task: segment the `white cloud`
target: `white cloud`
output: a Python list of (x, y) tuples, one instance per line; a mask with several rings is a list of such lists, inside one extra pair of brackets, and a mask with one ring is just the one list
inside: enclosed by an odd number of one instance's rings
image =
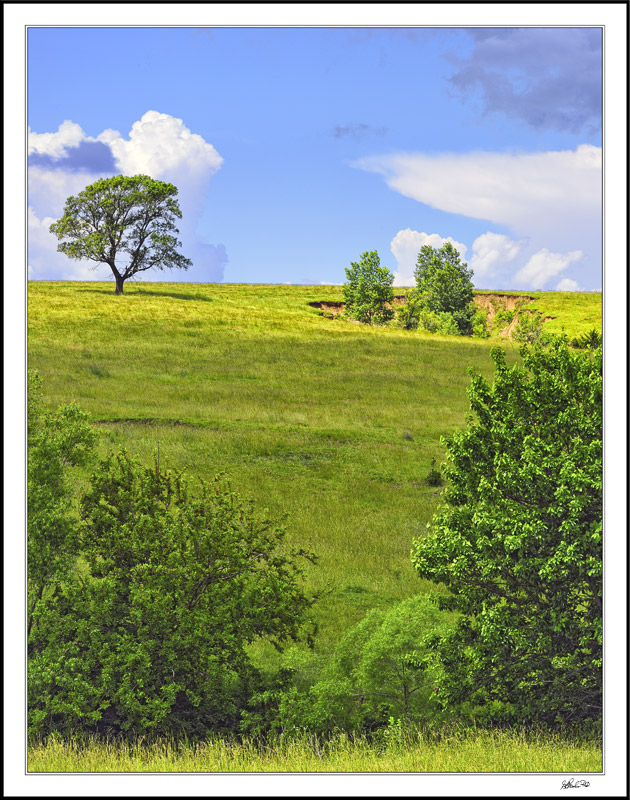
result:
[(54, 158), (60, 158), (66, 155), (67, 149), (75, 147), (86, 138), (81, 126), (69, 120), (65, 120), (54, 133), (40, 133), (32, 132), (29, 125), (28, 132), (28, 155), (33, 153), (50, 156)]
[(33, 208), (29, 205), (27, 222), (28, 242), (28, 279), (43, 280), (103, 280), (112, 275), (107, 267), (97, 267), (94, 271), (95, 263), (87, 261), (76, 261), (68, 259), (64, 254), (57, 252), (57, 238), (49, 232), (49, 226), (56, 221), (54, 217), (39, 218)]
[(353, 166), (383, 175), (388, 186), (406, 196), (437, 209), (505, 226), (517, 236), (529, 240), (529, 254), (545, 249), (557, 253), (583, 252), (584, 258), (579, 267), (583, 283), (599, 284), (601, 268), (601, 210), (602, 148), (584, 144), (574, 150), (515, 154), (482, 152), (455, 154), (435, 154), (413, 153), (368, 157), (355, 162)]
[(96, 137), (95, 141), (99, 141), (109, 145), (113, 141), (121, 137), (120, 132), (116, 130), (108, 128), (103, 131)]
[[(56, 253), (56, 239), (40, 222), (45, 218), (56, 219), (62, 214), (65, 200), (99, 178), (111, 176), (113, 169), (108, 172), (71, 169), (63, 159), (85, 142), (100, 142), (111, 150), (117, 170), (126, 175), (147, 174), (154, 178), (171, 182), (177, 186), (182, 218), (178, 223), (181, 252), (193, 261), (193, 268), (187, 272), (177, 270), (147, 273), (148, 279), (221, 281), (228, 260), (224, 245), (211, 245), (197, 229), (209, 190), (210, 179), (224, 161), (215, 148), (198, 134), (192, 133), (182, 120), (156, 111), (147, 111), (132, 127), (126, 139), (118, 131), (108, 128), (95, 137), (86, 136), (80, 126), (66, 119), (55, 133), (37, 133), (29, 131), (29, 152), (40, 157), (40, 161), (29, 166), (29, 203), (34, 217), (29, 217), (29, 261), (31, 275), (68, 276), (68, 258)], [(85, 279), (102, 277), (75, 263), (70, 272)], [(62, 268), (60, 258), (67, 262)], [(47, 157), (42, 164), (41, 156)]]
[(514, 277), (516, 284), (515, 288), (519, 288), (519, 284), (535, 290), (542, 289), (549, 280), (567, 268), (570, 264), (580, 260), (584, 256), (580, 250), (566, 253), (553, 253), (544, 248), (532, 256), (527, 263)]
[(119, 136), (114, 138), (108, 132), (108, 143), (114, 155), (117, 165), (123, 173), (129, 175), (146, 174), (156, 179), (185, 178), (196, 182), (208, 180), (222, 165), (223, 159), (212, 145), (204, 140), (200, 135), (194, 134), (184, 125), (183, 120), (155, 111), (147, 111), (140, 120), (135, 122), (130, 130), (128, 140)]
[(556, 291), (567, 292), (572, 292), (581, 291), (579, 284), (575, 280), (568, 278), (564, 278), (555, 286)]
[(88, 185), (104, 175), (82, 171), (78, 172), (47, 168), (37, 165), (33, 165), (28, 167), (28, 202), (40, 215), (59, 217), (63, 212), (65, 201), (70, 195), (74, 195), (81, 191)]
[(518, 232), (536, 223), (549, 223), (548, 214), (557, 217), (558, 205), (562, 203), (563, 213), (571, 212), (580, 216), (597, 212), (601, 205), (601, 148), (590, 145), (581, 145), (576, 150), (525, 154), (479, 153), (433, 155), (407, 154), (360, 159), (354, 166), (385, 175), (387, 184), (404, 195), (441, 210), (507, 225)]
[(520, 252), (525, 244), (524, 240), (516, 241), (502, 234), (488, 232), (475, 239), (472, 245), (472, 257), (468, 265), (473, 269), (473, 279), (476, 286), (478, 281), (498, 274), (506, 265), (514, 260)]
[(466, 245), (456, 241), (450, 237), (444, 238), (435, 233), (431, 234), (420, 232), (408, 228), (398, 232), (391, 242), (390, 248), (398, 263), (398, 270), (394, 271), (394, 286), (411, 286), (415, 285), (414, 271), (417, 261), (418, 254), (422, 246), (427, 245), (437, 249), (441, 248), (445, 242), (450, 242), (459, 252), (463, 261), (467, 249)]

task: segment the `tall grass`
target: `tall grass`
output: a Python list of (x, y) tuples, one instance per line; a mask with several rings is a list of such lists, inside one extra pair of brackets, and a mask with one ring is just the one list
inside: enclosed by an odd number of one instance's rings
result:
[(578, 741), (551, 734), (527, 734), (504, 731), (468, 731), (449, 734), (438, 739), (417, 734), (398, 740), (375, 743), (364, 738), (339, 735), (327, 741), (311, 736), (277, 740), (267, 745), (250, 740), (238, 743), (217, 739), (195, 745), (167, 740), (149, 744), (97, 740), (51, 741), (34, 745), (28, 751), (28, 773), (61, 772), (89, 773), (108, 772), (133, 773), (252, 773), (384, 772), (403, 773), (528, 773), (557, 772), (596, 773), (602, 770), (601, 748), (596, 741)]

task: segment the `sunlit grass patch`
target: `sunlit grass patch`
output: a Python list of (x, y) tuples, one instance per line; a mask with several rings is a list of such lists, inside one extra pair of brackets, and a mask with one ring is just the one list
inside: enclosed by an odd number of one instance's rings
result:
[(300, 773), (379, 773), (597, 773), (602, 771), (601, 745), (595, 740), (574, 740), (555, 734), (526, 734), (504, 731), (474, 731), (449, 733), (439, 738), (410, 733), (402, 738), (381, 737), (375, 741), (343, 734), (325, 740), (313, 735), (282, 737), (272, 743), (227, 741), (217, 738), (197, 744), (164, 740), (149, 744), (141, 742), (116, 742), (94, 739), (67, 741), (55, 740), (30, 746), (28, 757), (28, 773), (60, 772), (89, 773), (109, 772), (132, 773), (253, 773), (257, 772)]

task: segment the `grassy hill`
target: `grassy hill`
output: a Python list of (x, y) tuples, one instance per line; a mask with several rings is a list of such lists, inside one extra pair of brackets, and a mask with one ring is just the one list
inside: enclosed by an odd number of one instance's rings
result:
[[(308, 568), (309, 585), (330, 590), (317, 609), (320, 628), (317, 652), (325, 654), (370, 607), (385, 606), (429, 588), (413, 572), (409, 558), (412, 539), (422, 534), (439, 501), (439, 490), (425, 482), (433, 460), (442, 461), (441, 437), (466, 424), (468, 368), (491, 375), (490, 348), (501, 342), (512, 360), (518, 358), (516, 345), (494, 334), (489, 340), (443, 337), (391, 327), (367, 327), (333, 315), (323, 316), (316, 304), (341, 302), (341, 287), (131, 283), (123, 296), (115, 296), (111, 283), (32, 282), (29, 286), (28, 327), (29, 367), (42, 375), (47, 406), (76, 400), (102, 431), (101, 452), (123, 445), (149, 462), (159, 442), (160, 460), (204, 479), (226, 471), (235, 489), (279, 517), (287, 513), (288, 544), (308, 545), (319, 557), (319, 565)], [(577, 335), (601, 325), (601, 294), (533, 293), (525, 297), (526, 306), (546, 315), (545, 330)]]

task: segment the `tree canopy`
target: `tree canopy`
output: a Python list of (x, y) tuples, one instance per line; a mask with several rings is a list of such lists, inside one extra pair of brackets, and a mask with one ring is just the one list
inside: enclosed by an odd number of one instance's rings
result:
[(423, 307), (436, 314), (447, 313), (451, 314), (462, 333), (471, 333), (474, 310), (471, 306), (473, 298), (472, 270), (468, 268), (466, 263), (461, 262), (459, 253), (450, 242), (445, 242), (441, 248), (437, 249), (427, 245), (423, 246), (418, 254), (416, 267), (414, 273), (417, 285), (416, 294), (420, 299)]
[(441, 656), (445, 672), (438, 696), (446, 708), (469, 708), (478, 719), (504, 722), (561, 724), (599, 718), (602, 708), (602, 348), (586, 354), (572, 351), (563, 339), (557, 339), (547, 348), (522, 346), (522, 365), (507, 366), (504, 350), (492, 350), (495, 372), (493, 385), (474, 375), (469, 392), (472, 416), (468, 428), (447, 439), (447, 462), (443, 470), (448, 480), (443, 506), (430, 524), (427, 536), (414, 542), (413, 563), (420, 576), (445, 585), (451, 594), (441, 605), (462, 614), (454, 633), (441, 641)]
[[(309, 551), (284, 547), (284, 528), (240, 498), (221, 476), (196, 488), (182, 474), (160, 468), (157, 460), (148, 468), (122, 451), (105, 457), (97, 466), (80, 498), (79, 516), (63, 568), (49, 579), (46, 592), (33, 592), (28, 648), (29, 731), (37, 736), (58, 732), (145, 733), (203, 736), (210, 730), (238, 731), (242, 713), (263, 678), (250, 662), (248, 644), (263, 638), (278, 647), (303, 637), (310, 643), (309, 610), (314, 599), (303, 592), (301, 560), (315, 560)], [(38, 580), (41, 558), (29, 548), (29, 579)], [(40, 495), (38, 472), (28, 484), (36, 499)], [(43, 538), (49, 536), (50, 526), (42, 531)], [(38, 523), (42, 514), (33, 517), (32, 524)]]
[(391, 304), (394, 296), (392, 286), (394, 276), (389, 269), (380, 265), (380, 260), (377, 251), (366, 252), (362, 254), (360, 262), (351, 262), (351, 266), (345, 269), (347, 280), (343, 287), (346, 314), (350, 317), (367, 324), (381, 324), (393, 318), (394, 314)]
[(193, 263), (176, 250), (182, 245), (175, 235), (179, 233), (174, 221), (182, 216), (176, 197), (178, 190), (174, 185), (155, 180), (145, 175), (130, 177), (120, 175), (98, 181), (88, 186), (75, 197), (71, 196), (66, 200), (63, 216), (49, 227), (59, 240), (57, 249), (72, 259), (84, 259), (109, 266), (116, 281), (116, 294), (122, 294), (124, 282), (132, 276), (150, 269), (178, 268), (187, 270)]

